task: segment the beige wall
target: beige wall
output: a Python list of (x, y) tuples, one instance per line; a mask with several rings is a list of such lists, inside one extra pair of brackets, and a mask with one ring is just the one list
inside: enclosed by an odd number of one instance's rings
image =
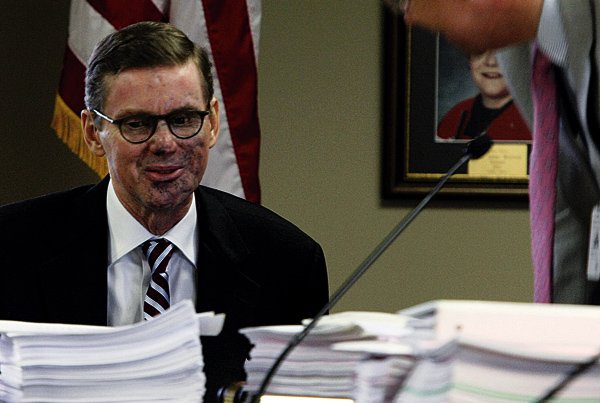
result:
[[(261, 173), (263, 204), (294, 222), (322, 244), (328, 261), (332, 291), (342, 282), (407, 212), (419, 202), (412, 198), (393, 202), (382, 202), (380, 195), (381, 88), (381, 65), (380, 4), (378, 0), (264, 0), (259, 63), (259, 102), (262, 134)], [(424, 301), (440, 298), (458, 298), (527, 301), (531, 299), (531, 272), (527, 205), (525, 201), (435, 200), (391, 247), (347, 296), (342, 299), (335, 310), (374, 310), (393, 311)], [(57, 140), (49, 126), (60, 69), (68, 21), (68, 1), (29, 0), (16, 2), (0, 0), (0, 12), (4, 19), (0, 44), (3, 56), (0, 65), (0, 87), (2, 91), (0, 114), (1, 179), (0, 204), (93, 181), (96, 177)]]

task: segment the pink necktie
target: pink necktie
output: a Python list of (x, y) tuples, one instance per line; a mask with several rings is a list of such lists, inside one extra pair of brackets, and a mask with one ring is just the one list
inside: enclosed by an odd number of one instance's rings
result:
[(169, 274), (167, 270), (168, 264), (173, 252), (173, 245), (168, 241), (163, 238), (146, 241), (142, 246), (142, 250), (146, 256), (151, 270), (151, 279), (144, 301), (144, 318), (147, 320), (164, 312), (170, 307)]
[(534, 302), (551, 302), (552, 281), (553, 243), (554, 235), (556, 187), (558, 151), (558, 113), (554, 72), (550, 60), (535, 46), (533, 59), (532, 94), (534, 114), (533, 121), (533, 139), (530, 168), (529, 189), (532, 241), (532, 256), (534, 271)]

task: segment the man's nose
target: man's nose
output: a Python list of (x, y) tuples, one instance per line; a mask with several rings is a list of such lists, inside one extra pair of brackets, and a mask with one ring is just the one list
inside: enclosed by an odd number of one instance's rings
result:
[(160, 149), (168, 149), (169, 147), (173, 147), (176, 143), (176, 137), (172, 133), (167, 123), (163, 118), (157, 122), (157, 126), (155, 132), (150, 141)]

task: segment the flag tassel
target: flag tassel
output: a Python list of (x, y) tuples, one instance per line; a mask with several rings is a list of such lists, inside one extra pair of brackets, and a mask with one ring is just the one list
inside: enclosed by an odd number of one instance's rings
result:
[(57, 94), (55, 104), (54, 112), (51, 127), (56, 131), (57, 135), (69, 148), (75, 154), (96, 173), (103, 178), (108, 172), (107, 165), (104, 158), (99, 158), (90, 151), (83, 138), (80, 118), (65, 104), (60, 95)]

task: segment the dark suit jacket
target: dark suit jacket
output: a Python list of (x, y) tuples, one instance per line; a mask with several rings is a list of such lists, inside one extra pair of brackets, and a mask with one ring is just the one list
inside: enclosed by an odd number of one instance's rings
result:
[[(207, 401), (211, 400), (219, 386), (244, 378), (243, 366), (251, 345), (237, 330), (249, 326), (297, 323), (314, 315), (328, 300), (327, 274), (322, 249), (318, 244), (292, 224), (267, 209), (223, 192), (200, 186), (195, 193), (198, 216), (199, 250), (196, 311), (225, 312), (226, 320), (223, 332), (217, 337), (203, 337), (202, 341), (207, 379)], [(80, 187), (72, 190), (0, 207), (0, 274), (0, 319), (11, 320), (107, 325), (107, 295), (108, 229), (106, 209), (106, 195), (108, 182), (107, 178), (97, 185)]]

